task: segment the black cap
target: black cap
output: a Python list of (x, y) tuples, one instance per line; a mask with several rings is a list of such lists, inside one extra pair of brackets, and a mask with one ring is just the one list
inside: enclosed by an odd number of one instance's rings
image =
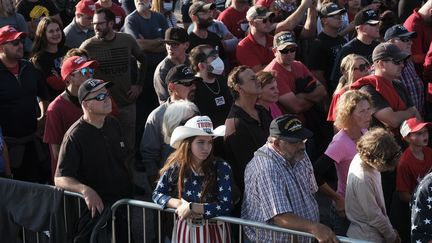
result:
[(166, 77), (166, 83), (172, 83), (176, 84), (181, 83), (186, 83), (198, 80), (200, 80), (200, 78), (195, 76), (191, 68), (188, 66), (184, 64), (180, 64), (170, 69)]
[(391, 59), (397, 61), (401, 61), (407, 59), (410, 55), (407, 53), (402, 51), (395, 45), (391, 43), (382, 43), (375, 47), (372, 54), (372, 58), (373, 62), (378, 61), (376, 60)]
[(389, 28), (385, 33), (384, 40), (387, 41), (394, 38), (407, 37), (411, 38), (415, 38), (417, 37), (417, 33), (415, 32), (410, 32), (402, 25), (398, 24)]
[(333, 3), (328, 3), (324, 5), (323, 5), (320, 10), (319, 13), (321, 17), (327, 17), (335, 15), (340, 13), (344, 13), (347, 11), (343, 8), (340, 8), (337, 4)]
[(167, 43), (178, 43), (176, 44), (184, 43), (189, 41), (189, 35), (188, 35), (186, 30), (182, 28), (178, 27), (170, 27), (172, 28), (168, 28), (165, 33), (165, 38), (164, 42)]
[(371, 9), (364, 9), (357, 13), (354, 18), (354, 22), (355, 26), (357, 26), (365, 24), (378, 24), (380, 21), (380, 19), (376, 11), (375, 11)]
[(291, 142), (299, 142), (312, 137), (313, 133), (308, 129), (304, 128), (300, 120), (295, 115), (287, 114), (276, 118), (271, 122), (269, 130), (270, 136), (280, 138), (287, 140)]
[(282, 31), (280, 32), (274, 36), (273, 43), (273, 47), (277, 49), (278, 50), (282, 50), (286, 48), (288, 46), (293, 45), (297, 46), (296, 41), (294, 35), (290, 32), (286, 31)]
[(212, 10), (216, 8), (216, 5), (213, 3), (209, 3), (207, 4), (201, 1), (197, 1), (192, 4), (189, 9), (189, 15), (196, 15), (198, 12), (203, 11), (207, 11)]
[(111, 82), (104, 82), (103, 80), (90, 78), (91, 79), (88, 79), (81, 84), (78, 91), (78, 98), (80, 103), (85, 100), (85, 99), (90, 93), (95, 92), (99, 90), (104, 87), (109, 88), (113, 86), (113, 83)]

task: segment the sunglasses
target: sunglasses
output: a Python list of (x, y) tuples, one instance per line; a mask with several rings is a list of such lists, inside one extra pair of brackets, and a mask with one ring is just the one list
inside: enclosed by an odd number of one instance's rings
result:
[(400, 40), (399, 41), (407, 43), (407, 42), (411, 41), (411, 38), (399, 38), (396, 40)]
[(293, 53), (297, 51), (297, 47), (293, 47), (291, 48), (286, 48), (282, 50), (279, 50), (280, 53), (283, 54)]
[(8, 42), (7, 43), (11, 44), (13, 46), (18, 46), (19, 44), (23, 44), (24, 40), (22, 39), (18, 39)]
[(393, 62), (394, 65), (398, 65), (405, 64), (405, 60), (401, 60), (387, 59), (386, 60), (384, 59), (383, 61), (389, 61)]
[(85, 101), (95, 100), (99, 101), (103, 101), (108, 97), (111, 95), (108, 93), (101, 93), (96, 96), (92, 98), (86, 99)]
[(362, 63), (364, 64), (360, 64), (357, 68), (356, 66), (353, 70), (360, 70), (358, 71), (363, 72), (369, 70), (370, 65), (366, 64), (367, 63)]
[(94, 69), (92, 68), (87, 67), (85, 68), (81, 68), (83, 69), (79, 70), (83, 76), (87, 76), (87, 74), (93, 75), (94, 73)]
[(196, 81), (185, 82), (181, 82), (177, 81), (179, 82), (175, 82), (175, 84), (179, 84), (186, 87), (189, 87), (196, 83)]
[(263, 22), (261, 23), (266, 24), (268, 22), (270, 22), (269, 18), (264, 18), (260, 20)]

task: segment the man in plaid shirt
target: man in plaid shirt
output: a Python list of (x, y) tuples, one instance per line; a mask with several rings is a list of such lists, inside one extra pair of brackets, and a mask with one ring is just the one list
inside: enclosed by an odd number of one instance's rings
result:
[[(308, 138), (312, 137), (312, 132), (305, 128), (295, 115), (284, 115), (273, 120), (270, 126), (270, 135), (267, 143), (256, 151), (254, 157), (248, 164), (245, 171), (245, 190), (242, 208), (242, 218), (272, 224), (294, 230), (311, 233), (320, 242), (337, 242), (335, 234), (327, 227), (319, 223), (319, 211), (314, 195), (318, 188), (314, 178), (312, 165), (305, 151), (305, 144)], [(246, 234), (252, 242), (290, 242), (291, 235), (284, 233), (273, 234), (273, 232), (249, 227), (245, 227)], [(307, 237), (298, 237), (298, 242), (307, 242)]]

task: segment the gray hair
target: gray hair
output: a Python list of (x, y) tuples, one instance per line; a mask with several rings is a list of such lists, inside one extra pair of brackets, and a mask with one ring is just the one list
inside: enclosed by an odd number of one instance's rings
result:
[(170, 141), (171, 135), (176, 126), (183, 125), (185, 124), (179, 124), (188, 119), (198, 114), (199, 114), (199, 110), (195, 104), (189, 101), (185, 100), (178, 100), (169, 105), (166, 110), (163, 119), (162, 127), (162, 131), (164, 138), (164, 142), (169, 145)]

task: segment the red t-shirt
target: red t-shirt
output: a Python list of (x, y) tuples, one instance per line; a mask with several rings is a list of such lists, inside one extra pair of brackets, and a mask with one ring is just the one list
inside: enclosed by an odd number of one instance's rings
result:
[(413, 193), (415, 188), (423, 177), (431, 170), (432, 166), (432, 149), (428, 147), (424, 147), (423, 151), (424, 155), (424, 160), (418, 160), (412, 153), (410, 148), (407, 148), (402, 155), (397, 168), (396, 187), (398, 192), (406, 192)]
[(347, 90), (346, 86), (333, 94), (332, 100), (330, 105), (328, 114), (327, 119), (327, 121), (332, 122), (334, 122), (336, 118), (337, 112), (337, 104), (339, 99)]
[(304, 64), (298, 61), (293, 61), (291, 65), (291, 71), (286, 70), (283, 66), (276, 62), (276, 59), (273, 59), (270, 64), (269, 64), (263, 69), (266, 71), (276, 71), (276, 76), (277, 86), (279, 91), (279, 95), (281, 96), (288, 93), (292, 92), (296, 93), (295, 83), (296, 78), (304, 78), (308, 76), (314, 77)]
[[(110, 8), (110, 10), (114, 13), (115, 17), (115, 23), (114, 28), (115, 30), (119, 30), (123, 27), (126, 15), (126, 14), (123, 8), (115, 3), (113, 2)], [(103, 6), (99, 5), (101, 4), (97, 2), (95, 4), (97, 10)]]
[(245, 33), (241, 28), (240, 24), (246, 21), (246, 14), (248, 9), (247, 8), (244, 12), (240, 12), (231, 6), (221, 12), (218, 18), (218, 20), (223, 22), (231, 33), (235, 36), (240, 39), (244, 38), (245, 34)]
[(273, 41), (273, 36), (269, 35), (267, 37), (266, 45), (265, 47), (256, 42), (253, 36), (249, 33), (245, 38), (240, 41), (236, 49), (236, 57), (239, 63), (239, 64), (248, 66), (252, 68), (257, 65), (266, 65), (270, 63), (274, 57), (272, 49)]
[(415, 9), (412, 14), (408, 17), (404, 23), (404, 27), (409, 31), (413, 31), (417, 32), (417, 36), (414, 40), (413, 38), (412, 51), (412, 55), (425, 54), (427, 53), (432, 39), (432, 25), (424, 22), (424, 21), (418, 13), (418, 9)]

